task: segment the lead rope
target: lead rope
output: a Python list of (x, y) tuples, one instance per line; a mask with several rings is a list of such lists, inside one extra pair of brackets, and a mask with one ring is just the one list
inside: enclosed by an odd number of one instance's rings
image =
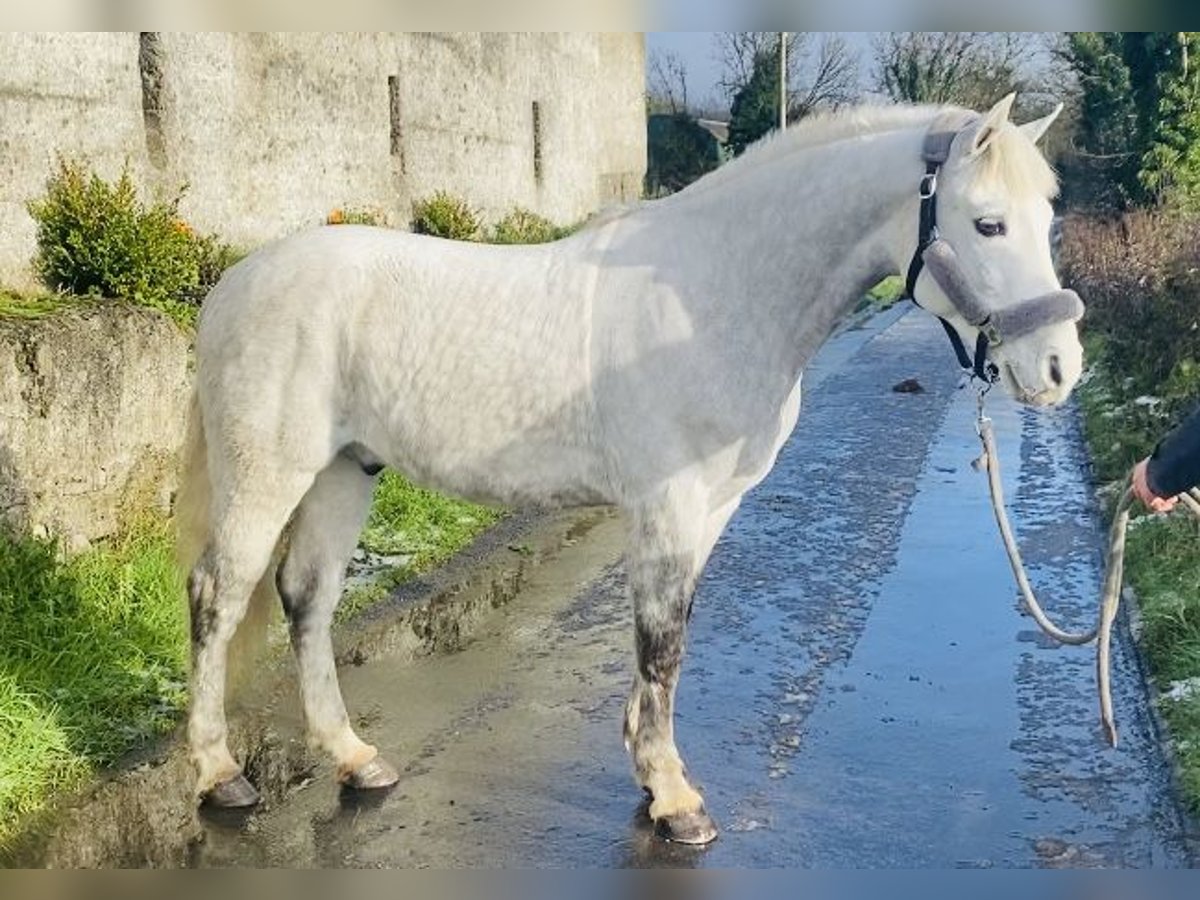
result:
[[(994, 513), (1013, 573), (1020, 589), (1025, 608), (1045, 633), (1059, 643), (1077, 646), (1097, 641), (1096, 665), (1101, 717), (1107, 741), (1114, 748), (1118, 743), (1118, 733), (1114, 718), (1111, 691), (1111, 631), (1118, 612), (1122, 585), (1125, 546), (1130, 507), (1134, 498), (1130, 476), (1126, 476), (1110, 530), (1098, 625), (1088, 631), (1077, 633), (1067, 632), (1052, 622), (1043, 610), (1031, 587), (1006, 513), (998, 457), (991, 420), (983, 413), (986, 388), (979, 391), (976, 426), (984, 452), (976, 464), (986, 470)], [(1179, 495), (1185, 506), (1200, 520), (1200, 493), (1194, 489)]]

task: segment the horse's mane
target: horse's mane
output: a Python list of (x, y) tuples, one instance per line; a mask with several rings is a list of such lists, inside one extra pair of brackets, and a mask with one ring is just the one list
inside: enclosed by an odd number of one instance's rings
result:
[[(836, 111), (814, 113), (783, 132), (773, 132), (750, 147), (740, 156), (688, 186), (681, 194), (698, 193), (740, 177), (744, 173), (769, 162), (849, 138), (929, 125), (942, 113), (962, 110), (957, 107), (942, 105), (861, 105)], [(998, 184), (1014, 194), (1035, 193), (1049, 197), (1057, 192), (1057, 179), (1052, 169), (1038, 150), (1011, 125), (997, 133), (990, 151), (981, 155), (973, 177), (980, 182)]]
[(773, 131), (747, 148), (741, 155), (688, 186), (683, 193), (695, 189), (699, 192), (737, 178), (748, 171), (775, 160), (852, 137), (881, 133), (930, 124), (937, 115), (950, 107), (925, 105), (861, 105), (834, 111), (823, 111), (811, 114), (782, 132)]
[[(699, 179), (673, 196), (682, 198), (697, 195), (736, 179), (766, 163), (849, 138), (929, 125), (942, 113), (963, 110), (951, 105), (878, 105), (848, 107), (835, 111), (814, 113), (781, 133), (776, 131), (757, 141), (741, 155)], [(1058, 191), (1057, 176), (1039, 150), (1012, 125), (1003, 129), (994, 137), (992, 146), (974, 166), (973, 181), (983, 185), (996, 185), (1016, 196), (1038, 195), (1052, 198)], [(585, 230), (619, 219), (649, 203), (662, 201), (640, 201), (604, 209), (585, 224)]]

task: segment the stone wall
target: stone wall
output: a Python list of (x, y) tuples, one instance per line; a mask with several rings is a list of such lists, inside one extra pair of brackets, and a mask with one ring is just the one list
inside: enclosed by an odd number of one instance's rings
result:
[(88, 306), (35, 319), (0, 318), (0, 524), (22, 531), (58, 534), (70, 550), (116, 530), (123, 515), (148, 506), (167, 508), (176, 451), (182, 442), (190, 387), (189, 338), (165, 316), (148, 310), (108, 305)]
[(322, 219), (337, 206), (370, 206), (386, 212), (395, 225), (407, 222), (412, 200), (442, 188), (465, 197), (492, 218), (519, 204), (564, 224), (579, 219), (608, 203), (638, 197), (645, 165), (644, 48), (638, 33), (3, 33), (0, 40), (0, 284), (28, 287), (34, 228), (24, 204), (42, 192), (56, 154), (86, 157), (109, 178), (128, 163), (141, 185), (169, 195), (188, 184), (182, 210), (196, 227), (248, 248)]

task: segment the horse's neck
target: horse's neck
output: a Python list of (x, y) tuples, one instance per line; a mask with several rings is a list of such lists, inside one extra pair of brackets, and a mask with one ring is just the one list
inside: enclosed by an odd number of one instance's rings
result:
[(915, 241), (915, 195), (920, 173), (917, 162), (922, 129), (911, 129), (844, 140), (777, 157), (707, 187), (701, 180), (662, 209), (670, 222), (661, 229), (687, 260), (699, 296), (709, 308), (696, 311), (753, 333), (764, 364), (789, 369), (795, 378), (840, 318), (875, 282), (898, 269), (893, 248), (897, 227), (905, 227), (908, 207), (913, 206), (911, 227)]

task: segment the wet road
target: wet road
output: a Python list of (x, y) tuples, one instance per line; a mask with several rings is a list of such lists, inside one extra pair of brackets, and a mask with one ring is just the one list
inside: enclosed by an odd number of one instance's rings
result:
[[(680, 746), (722, 829), (721, 840), (703, 852), (664, 844), (651, 837), (620, 741), (620, 721), (631, 672), (631, 626), (619, 563), (621, 523), (611, 518), (535, 573), (529, 588), (460, 653), (409, 664), (383, 659), (344, 672), (344, 689), (367, 734), (405, 774), (392, 793), (365, 804), (339, 794), (325, 768), (295, 786), (287, 799), (240, 822), (210, 821), (192, 860), (197, 865), (436, 866), (649, 865), (887, 867), (1076, 866), (1186, 866), (1183, 830), (1126, 633), (1117, 642), (1113, 687), (1123, 742), (1115, 752), (1104, 747), (1098, 727), (1091, 650), (1052, 647), (1017, 613), (1015, 589), (992, 521), (983, 477), (968, 466), (978, 450), (972, 424), (974, 395), (960, 389), (941, 330), (923, 316), (889, 314), (831, 341), (808, 374), (801, 422), (769, 478), (749, 495), (717, 548), (698, 591), (676, 727)], [(1086, 466), (1074, 411), (1024, 412), (1001, 399), (991, 403), (1014, 521), (1036, 586), (1069, 628), (1090, 623), (1099, 587), (1103, 535), (1085, 483)], [(895, 394), (892, 384), (919, 377), (925, 393)], [(285, 728), (298, 729), (296, 710), (279, 710)]]

